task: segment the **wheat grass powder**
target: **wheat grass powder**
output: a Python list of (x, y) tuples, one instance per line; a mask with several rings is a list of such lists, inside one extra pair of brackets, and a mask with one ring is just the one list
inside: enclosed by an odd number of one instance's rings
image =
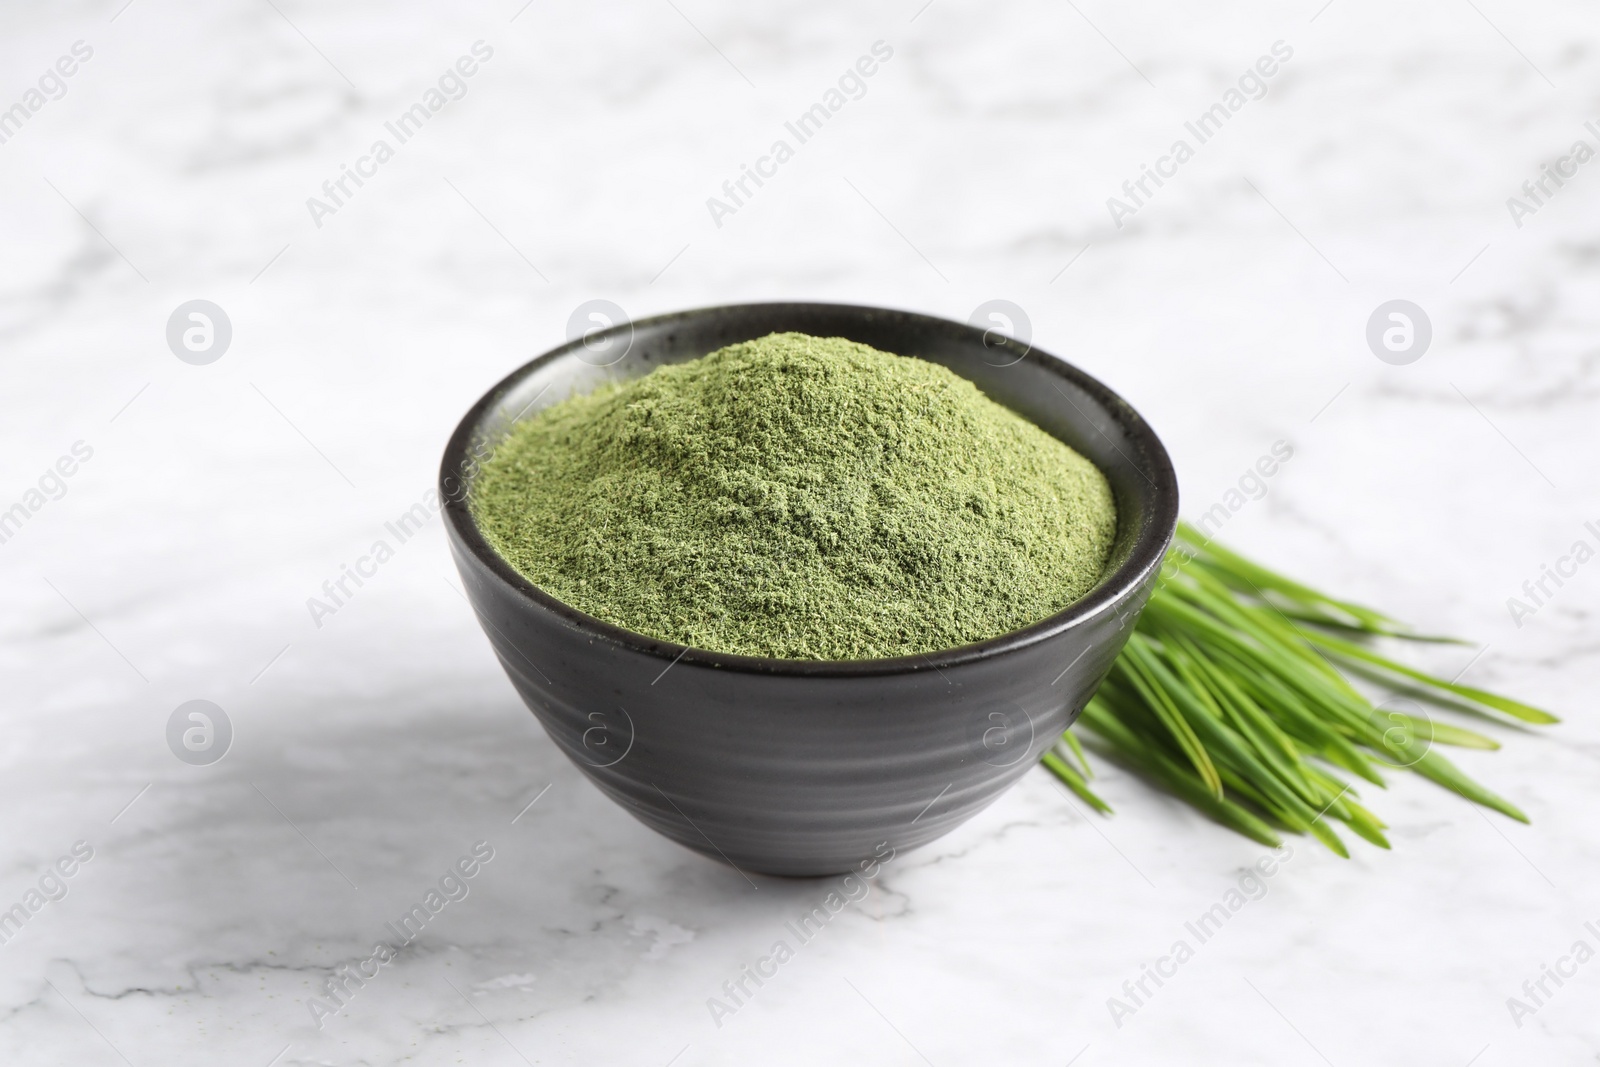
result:
[(547, 593), (596, 618), (648, 636), (719, 652), (792, 659), (841, 660), (900, 656), (952, 648), (1015, 631), (1061, 610), (1098, 583), (1117, 529), (1113, 494), (1103, 474), (1083, 456), (938, 364), (883, 352), (846, 340), (783, 332), (732, 346), (555, 404), (513, 427), (473, 480), (468, 505), (487, 540), (514, 568)]

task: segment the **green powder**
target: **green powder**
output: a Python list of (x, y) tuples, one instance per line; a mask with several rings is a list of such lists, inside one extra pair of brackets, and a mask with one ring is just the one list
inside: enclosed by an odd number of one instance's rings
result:
[(600, 619), (646, 635), (720, 652), (794, 659), (841, 660), (898, 656), (947, 649), (1012, 632), (1055, 613), (1093, 588), (1102, 573), (1116, 530), (1115, 502), (1105, 477), (1088, 460), (943, 367), (840, 339), (784, 333), (746, 342), (554, 405), (512, 429), (473, 482), (470, 508), (489, 542), (520, 572), (550, 595)]

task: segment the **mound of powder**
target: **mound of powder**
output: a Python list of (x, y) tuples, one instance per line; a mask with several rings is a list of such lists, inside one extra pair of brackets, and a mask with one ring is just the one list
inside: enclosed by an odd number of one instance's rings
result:
[(791, 659), (842, 660), (900, 656), (951, 648), (1012, 632), (1057, 612), (1093, 588), (1103, 571), (1117, 527), (1113, 494), (1103, 474), (1084, 457), (943, 367), (844, 340), (784, 332), (739, 344), (556, 404), (514, 427), (477, 474), (468, 499), (474, 518), (492, 546), (537, 587), (590, 615), (644, 635), (720, 652)]

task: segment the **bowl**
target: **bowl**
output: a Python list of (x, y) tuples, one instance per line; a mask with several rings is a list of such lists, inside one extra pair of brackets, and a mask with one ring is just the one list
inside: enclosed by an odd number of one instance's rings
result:
[[(748, 872), (804, 877), (874, 869), (888, 858), (939, 837), (982, 810), (1031, 768), (1081, 711), (1115, 660), (1151, 590), (1176, 526), (1178, 495), (1173, 467), (1156, 434), (1126, 402), (1088, 374), (1036, 348), (962, 323), (901, 311), (835, 304), (770, 303), (715, 307), (669, 314), (598, 330), (536, 358), (501, 381), (470, 409), (449, 441), (441, 466), (440, 491), (451, 550), (473, 608), (511, 682), (553, 741), (600, 790), (648, 826), (680, 844)], [(1064, 610), (1022, 630), (974, 644), (923, 655), (856, 661), (781, 660), (716, 653), (640, 635), (587, 615), (543, 592), (501, 558), (479, 532), (466, 503), (474, 475), (514, 423), (568, 396), (780, 330), (839, 337), (942, 364), (1085, 455), (1107, 475), (1119, 510), (1118, 530), (1105, 575), (1094, 589)]]

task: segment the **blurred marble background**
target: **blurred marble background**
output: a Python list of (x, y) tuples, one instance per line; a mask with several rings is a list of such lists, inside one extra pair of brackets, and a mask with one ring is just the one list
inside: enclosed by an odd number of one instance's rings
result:
[[(1600, 29), (1587, 5), (1262, 3), (1209, 12), (1183, 4), (893, 2), (765, 5), (657, 0), (590, 6), (499, 0), (452, 4), (12, 0), (0, 14), (0, 508), (4, 706), (0, 905), (44, 901), (0, 947), (0, 1058), (15, 1064), (810, 1064), (843, 1060), (914, 1064), (1578, 1064), (1600, 1057), (1600, 961), (1584, 964), (1531, 1015), (1513, 1019), (1506, 1002), (1599, 928), (1597, 563), (1580, 568), (1525, 618), (1506, 605), (1581, 540), (1600, 546), (1595, 424), (1600, 413), (1600, 162), (1578, 161), (1575, 141), (1595, 149)], [(1295, 454), (1221, 536), (1287, 569), (1484, 647), (1433, 650), (1431, 665), (1553, 708), (1568, 721), (1457, 761), (1533, 816), (1518, 826), (1401, 774), (1371, 805), (1392, 824), (1396, 850), (1339, 860), (1300, 841), (1265, 889), (1130, 1017), (1107, 1009), (1263, 851), (1103, 764), (1114, 819), (1088, 818), (1040, 771), (956, 834), (897, 861), (733, 1016), (714, 1020), (706, 1004), (828, 891), (824, 883), (746, 880), (650, 833), (604, 799), (562, 759), (515, 697), (464, 603), (435, 519), (330, 617), (313, 621), (305, 603), (427, 492), (447, 433), (485, 387), (564, 336), (573, 309), (602, 298), (636, 316), (707, 303), (788, 298), (885, 304), (963, 319), (989, 299), (1017, 304), (1036, 343), (1105, 379), (1151, 419), (1175, 454), (1190, 516), (1212, 507), (1279, 440)], [(494, 855), (416, 940), (321, 1021), (308, 1005), (478, 841)], [(813, 136), (728, 215), (707, 207), (879, 42), (890, 54)], [(223, 708), (233, 735), (225, 759), (199, 767), (174, 758), (165, 733), (175, 708), (193, 699)], [(1400, 298), (1424, 309), (1432, 342), (1404, 365), (1379, 360), (1365, 338), (1374, 309)], [(212, 301), (232, 325), (227, 348), (175, 357), (167, 320), (190, 300)], [(1277, 47), (1277, 58), (1203, 143), (1186, 129)], [(1128, 214), (1106, 203), (1158, 164), (1172, 173)], [(422, 103), (403, 142), (386, 127)], [(1160, 164), (1182, 138), (1194, 157)]]

